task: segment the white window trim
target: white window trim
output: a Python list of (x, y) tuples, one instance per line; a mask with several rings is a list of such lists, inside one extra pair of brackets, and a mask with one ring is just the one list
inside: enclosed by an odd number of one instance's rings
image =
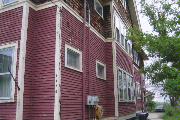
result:
[(18, 2), (18, 0), (17, 0), (4, 4), (3, 0), (0, 0), (0, 6), (7, 6), (14, 3)]
[[(119, 14), (118, 15), (116, 11), (115, 11), (113, 16), (114, 18), (113, 23), (114, 21), (113, 25), (114, 29), (113, 28), (113, 33), (115, 41), (118, 45), (119, 46), (123, 49), (123, 51), (127, 53), (127, 55), (129, 55), (133, 60), (133, 56), (132, 52), (130, 53), (126, 50), (125, 49), (125, 40), (128, 28), (124, 23), (120, 17)], [(116, 39), (116, 27), (119, 31), (120, 39), (118, 42)], [(132, 50), (132, 41), (128, 39), (129, 44), (130, 42), (131, 48)], [(121, 33), (124, 37), (123, 41), (124, 45), (123, 47), (122, 42), (122, 40), (121, 42), (122, 38)]]
[[(101, 62), (97, 60), (96, 63), (96, 77), (100, 79), (106, 80), (106, 65)], [(98, 76), (98, 70), (97, 65), (99, 64), (103, 66), (104, 66), (104, 78), (103, 78), (100, 76)]]
[[(103, 7), (99, 1), (99, 0), (94, 0), (94, 8), (97, 13), (103, 18), (104, 18), (103, 15), (104, 12)], [(96, 1), (97, 1), (102, 8), (102, 15), (98, 13), (98, 10), (97, 12), (95, 5), (96, 7), (95, 2)]]
[[(82, 72), (82, 52), (77, 49), (70, 46), (66, 44), (65, 45), (65, 67), (69, 68), (73, 70), (75, 70), (81, 72)], [(80, 69), (78, 69), (68, 65), (67, 62), (67, 49), (70, 49), (75, 52), (79, 54), (80, 56), (80, 62), (79, 60), (80, 65)]]
[[(117, 67), (117, 72), (119, 70), (122, 71), (122, 76), (124, 72), (126, 73), (126, 79), (127, 79), (127, 74), (129, 76), (132, 77), (133, 83), (135, 83), (134, 79), (133, 79), (133, 75), (132, 75), (126, 71), (119, 67)], [(121, 100), (118, 98), (118, 102), (122, 103), (121, 102), (135, 102), (136, 100), (134, 99), (134, 100)], [(123, 92), (123, 99), (124, 99), (124, 92)], [(134, 95), (134, 98), (136, 98), (136, 95)], [(127, 92), (127, 96), (128, 96), (128, 92)], [(119, 93), (119, 90), (118, 90), (118, 93)], [(127, 84), (129, 83), (127, 82)], [(119, 85), (119, 83), (118, 84)], [(131, 96), (132, 97), (132, 95)], [(123, 78), (122, 78), (123, 79)], [(118, 86), (119, 87), (119, 86)], [(118, 89), (119, 89), (119, 88)], [(134, 88), (135, 89), (135, 88)]]
[[(17, 56), (18, 42), (14, 42), (16, 43), (1, 44), (0, 47), (0, 49), (2, 49), (10, 47), (15, 47), (14, 54), (13, 58), (14, 58), (12, 66), (12, 74), (15, 79), (16, 77), (16, 70), (17, 60)], [(11, 85), (12, 83), (11, 96), (9, 97), (0, 97), (0, 103), (14, 102), (15, 88), (15, 82), (11, 76)]]
[(127, 5), (126, 1), (127, 0), (121, 0), (123, 6), (126, 10), (126, 3)]
[[(137, 93), (136, 97), (138, 101), (139, 99), (140, 101), (142, 92), (141, 89), (141, 84), (138, 82), (136, 82), (136, 91), (137, 92), (136, 95)], [(139, 90), (138, 91), (138, 89), (139, 89)], [(139, 95), (140, 95), (140, 96), (139, 97)]]

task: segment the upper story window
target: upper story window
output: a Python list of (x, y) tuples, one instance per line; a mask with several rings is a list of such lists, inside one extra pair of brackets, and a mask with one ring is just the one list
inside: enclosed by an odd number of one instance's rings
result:
[(125, 40), (125, 49), (128, 53), (128, 41), (126, 37)]
[(77, 70), (78, 71), (82, 71), (82, 52), (68, 45), (65, 45), (65, 67), (67, 67), (71, 69)]
[(129, 43), (127, 43), (128, 51), (129, 54), (132, 55), (132, 45)]
[(125, 36), (124, 37), (123, 33), (121, 33), (121, 45), (124, 46)]
[(118, 88), (118, 96), (119, 102), (124, 101), (131, 101), (135, 100), (135, 84), (131, 75), (130, 75), (126, 72), (120, 69), (119, 68), (117, 72)]
[(106, 65), (98, 61), (96, 61), (96, 74), (97, 78), (99, 78), (105, 80), (106, 80)]
[(125, 9), (127, 6), (127, 0), (121, 0), (124, 7)]
[(3, 5), (7, 5), (12, 3), (16, 1), (17, 0), (2, 0), (3, 4)]
[(3, 100), (13, 100), (14, 98), (15, 84), (13, 79), (12, 76), (15, 77), (16, 73), (16, 59), (17, 55), (16, 51), (17, 49), (15, 44), (11, 45), (0, 46), (0, 103)]
[(117, 42), (120, 42), (120, 32), (118, 28), (116, 26), (116, 38)]
[(137, 52), (134, 50), (133, 51), (133, 59), (135, 63), (139, 66), (140, 62), (139, 60), (139, 56)]
[(99, 1), (98, 0), (94, 0), (94, 8), (99, 15), (103, 18), (103, 7)]

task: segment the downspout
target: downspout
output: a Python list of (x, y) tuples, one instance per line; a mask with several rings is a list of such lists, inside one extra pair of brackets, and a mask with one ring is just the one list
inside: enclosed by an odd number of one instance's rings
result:
[(84, 15), (83, 26), (84, 24), (83, 29), (83, 70), (82, 77), (83, 75), (82, 82), (83, 83), (82, 90), (82, 104), (83, 102), (82, 109), (82, 120), (85, 120), (85, 105), (86, 97), (85, 99), (86, 95), (85, 90), (86, 88), (85, 87), (86, 73), (86, 63), (85, 65), (86, 61), (85, 63), (86, 59), (86, 52), (85, 54), (86, 50), (86, 0), (84, 0)]

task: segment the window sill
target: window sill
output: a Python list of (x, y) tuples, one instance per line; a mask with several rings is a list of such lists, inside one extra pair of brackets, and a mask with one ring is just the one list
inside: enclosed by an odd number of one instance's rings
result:
[(65, 67), (75, 71), (82, 72), (83, 72), (82, 69), (79, 69), (69, 66), (66, 65)]
[(139, 98), (138, 96), (137, 100), (141, 100), (140, 96)]
[(106, 78), (101, 78), (103, 77), (95, 76), (99, 79), (102, 80), (106, 80)]
[(0, 98), (0, 103), (8, 103), (15, 102), (14, 99), (4, 99)]
[(135, 100), (131, 101), (119, 101), (119, 103), (135, 103)]

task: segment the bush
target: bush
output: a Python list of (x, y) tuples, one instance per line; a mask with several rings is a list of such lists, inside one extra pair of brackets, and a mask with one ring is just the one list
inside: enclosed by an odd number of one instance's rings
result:
[(165, 119), (163, 120), (180, 120), (180, 109), (176, 107), (173, 107), (169, 105), (165, 105), (165, 113), (163, 118)]
[(176, 108), (173, 107), (169, 105), (166, 105), (165, 108), (165, 115), (169, 116), (173, 116), (175, 113), (176, 112)]
[(148, 101), (147, 104), (147, 108), (149, 112), (153, 112), (155, 110), (156, 104), (154, 101)]

